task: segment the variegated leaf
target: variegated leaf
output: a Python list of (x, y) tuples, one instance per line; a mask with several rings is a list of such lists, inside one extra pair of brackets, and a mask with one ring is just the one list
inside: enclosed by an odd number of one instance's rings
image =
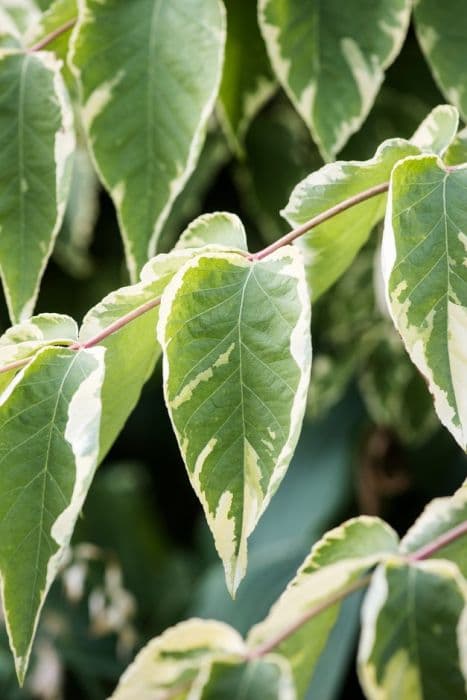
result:
[(176, 249), (196, 248), (202, 248), (206, 246), (222, 246), (246, 251), (248, 250), (245, 230), (241, 221), (236, 215), (225, 212), (215, 212), (202, 215), (193, 221), (182, 234), (176, 246)]
[(235, 663), (223, 661), (214, 662), (209, 671), (209, 676), (199, 695), (200, 700), (231, 700), (236, 697), (242, 700), (296, 700), (296, 694), (289, 663), (282, 656), (270, 654), (259, 660), (243, 663)]
[[(31, 26), (25, 38), (25, 42), (28, 46), (32, 46), (64, 27), (70, 24), (77, 19), (78, 13), (78, 0), (53, 0), (52, 4), (41, 16), (39, 20)], [(52, 52), (63, 61), (62, 68), (63, 74), (69, 89), (75, 92), (74, 79), (67, 64), (67, 59), (72, 26), (69, 26), (68, 30), (59, 33), (57, 37), (47, 43), (47, 50)]]
[[(316, 544), (282, 595), (273, 606), (267, 618), (252, 629), (246, 642), (253, 649), (287, 632), (287, 637), (280, 642), (275, 650), (289, 660), (294, 677), (298, 697), (303, 698), (315, 671), (317, 663), (339, 614), (341, 603), (338, 596), (376, 564), (397, 551), (398, 541), (396, 533), (380, 519), (364, 516), (349, 521), (329, 532)], [(307, 621), (306, 617), (311, 611), (316, 613)]]
[(247, 540), (285, 473), (296, 445), (305, 407), (311, 360), (310, 331), (310, 305), (300, 253), (289, 246), (261, 261), (251, 261), (242, 253), (201, 253), (183, 267), (168, 286), (162, 298), (158, 334), (164, 355), (164, 386), (166, 401), (191, 482), (202, 503), (225, 569), (228, 588), (234, 594), (245, 573), (247, 558)]
[(225, 61), (219, 97), (219, 113), (228, 139), (237, 155), (243, 153), (243, 139), (251, 121), (276, 89), (276, 82), (272, 73), (263, 40), (259, 31), (257, 20), (257, 0), (226, 0), (228, 32), (227, 36)]
[[(11, 363), (34, 356), (38, 350), (48, 345), (69, 345), (77, 340), (78, 330), (76, 322), (70, 317), (57, 314), (41, 314), (8, 329), (0, 338), (0, 370)], [(15, 370), (0, 373), (0, 394), (15, 376)]]
[(467, 93), (465, 87), (467, 80), (467, 63), (465, 49), (467, 38), (467, 25), (465, 21), (465, 4), (463, 0), (450, 0), (449, 4), (436, 0), (415, 0), (415, 8), (414, 12), (415, 28), (420, 45), (440, 89), (448, 101), (458, 108), (464, 121), (467, 119)]
[(222, 623), (208, 620), (192, 619), (167, 630), (159, 637), (154, 639), (146, 645), (123, 675), (111, 700), (164, 700), (170, 698), (178, 700), (195, 700), (200, 697), (199, 692), (193, 693), (197, 685), (202, 687), (205, 680), (205, 672), (209, 673), (209, 668), (214, 659), (230, 659), (240, 661), (245, 651), (244, 641), (234, 629)]
[[(100, 460), (103, 458), (115, 440), (138, 401), (143, 385), (149, 378), (160, 355), (160, 347), (156, 338), (156, 327), (160, 308), (154, 307), (103, 340), (100, 345), (107, 349), (104, 385), (102, 391), (102, 400), (104, 408), (101, 424), (100, 447)], [(173, 276), (195, 253), (188, 249), (157, 256), (146, 264), (141, 274), (141, 281), (137, 284), (119, 289), (109, 294), (85, 316), (79, 335), (80, 342), (86, 343), (126, 315), (159, 298)]]
[(175, 199), (195, 167), (203, 141), (207, 121), (216, 99), (221, 76), (225, 34), (223, 5), (217, 0), (80, 0), (80, 18), (72, 39), (71, 59), (80, 87), (83, 106), (83, 118), (98, 171), (116, 206), (124, 241), (128, 266), (133, 279), (155, 251), (158, 237)]
[(388, 292), (388, 301), (394, 322), (402, 337), (412, 360), (427, 380), (439, 418), (450, 431), (463, 449), (467, 449), (467, 343), (467, 168), (449, 172), (435, 156), (408, 157), (393, 169), (384, 231), (382, 255), (383, 272)]
[(104, 377), (104, 351), (101, 347), (79, 352), (58, 348), (41, 349), (30, 365), (19, 373), (0, 399), (0, 570), (5, 619), (19, 679), (24, 679), (41, 608), (63, 558), (97, 465), (101, 408), (101, 390)]
[(446, 151), (455, 138), (459, 122), (458, 110), (450, 105), (438, 105), (432, 111), (420, 125), (411, 139), (411, 142), (419, 148), (421, 152), (431, 153), (442, 156)]
[[(453, 496), (435, 499), (427, 505), (425, 509), (401, 541), (401, 553), (410, 554), (428, 545), (449, 531), (467, 521), (467, 481), (456, 492)], [(451, 561), (457, 565), (463, 575), (467, 580), (467, 547), (463, 538), (457, 538), (439, 548), (433, 556)]]
[(33, 0), (2, 0), (0, 11), (9, 17), (15, 26), (19, 36), (23, 35), (40, 20), (40, 12), (35, 1)]
[(449, 165), (460, 165), (467, 162), (467, 128), (460, 130), (446, 152), (444, 158), (444, 162)]
[(384, 78), (384, 72), (400, 51), (409, 24), (411, 0), (360, 0), (343, 3), (339, 0), (327, 0), (324, 4), (318, 0), (260, 0), (260, 24), (275, 72), (299, 113), (307, 124), (325, 159), (330, 160), (338, 153), (352, 134), (357, 131), (369, 113)]
[(362, 632), (359, 651), (359, 676), (368, 700), (438, 700), (443, 697), (452, 700), (464, 700), (467, 692), (466, 679), (462, 671), (461, 653), (465, 653), (465, 642), (467, 638), (467, 615), (463, 615), (467, 601), (467, 584), (453, 564), (443, 561), (411, 563), (396, 559), (377, 569), (365, 599), (362, 612)]
[[(400, 159), (420, 152), (417, 147), (402, 139), (392, 139), (382, 143), (371, 160), (365, 161), (340, 161), (327, 165), (310, 175), (295, 187), (289, 201), (282, 214), (292, 226), (298, 226), (346, 199), (389, 180), (392, 168)], [(385, 216), (386, 194), (380, 194), (340, 213), (315, 228), (296, 242), (304, 254), (308, 281), (314, 301), (334, 283), (351, 264), (357, 253), (367, 240), (375, 224)]]
[(9, 311), (13, 322), (23, 320), (31, 316), (36, 300), (40, 281), (62, 222), (70, 183), (72, 155), (74, 148), (73, 119), (60, 70), (60, 63), (49, 53), (0, 53), (0, 150), (2, 154), (2, 167), (0, 171), (0, 270)]

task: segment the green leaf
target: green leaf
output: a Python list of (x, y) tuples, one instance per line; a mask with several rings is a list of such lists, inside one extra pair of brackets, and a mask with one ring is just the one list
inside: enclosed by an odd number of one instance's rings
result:
[(467, 635), (467, 616), (459, 621), (467, 601), (467, 586), (455, 567), (448, 562), (435, 561), (410, 564), (396, 559), (379, 568), (375, 573), (364, 603), (362, 614), (362, 632), (359, 651), (359, 675), (367, 698), (376, 700), (383, 697), (388, 700), (438, 700), (443, 697), (452, 700), (463, 700), (466, 696), (466, 681), (461, 670), (460, 649), (464, 646)]
[(243, 151), (243, 139), (250, 123), (257, 113), (273, 94), (276, 86), (264, 45), (258, 26), (256, 0), (226, 0), (228, 34), (227, 35), (225, 60), (219, 98), (220, 115), (226, 134), (234, 149), (240, 155)]
[[(371, 160), (365, 161), (340, 161), (327, 165), (310, 175), (294, 188), (288, 204), (282, 213), (292, 227), (298, 226), (346, 199), (389, 180), (392, 168), (400, 159), (419, 152), (417, 147), (402, 139), (391, 139), (382, 143)], [(334, 283), (351, 264), (357, 253), (367, 240), (374, 226), (384, 215), (387, 195), (381, 194), (348, 209), (333, 217), (298, 240), (297, 244), (304, 253), (308, 281), (314, 301)]]
[[(35, 355), (38, 350), (48, 345), (68, 345), (77, 340), (78, 330), (76, 323), (71, 317), (55, 314), (41, 314), (8, 329), (0, 338), (0, 369), (9, 364)], [(15, 376), (15, 370), (0, 373), (0, 394)]]
[(225, 34), (223, 7), (218, 0), (193, 0), (188, 3), (181, 0), (84, 0), (72, 41), (71, 60), (80, 88), (83, 105), (83, 119), (100, 176), (115, 203), (124, 241), (128, 266), (133, 280), (144, 264), (154, 253), (159, 235), (175, 199), (195, 167), (204, 138), (205, 127), (216, 98), (221, 76)]
[[(160, 355), (160, 348), (156, 339), (156, 327), (160, 310), (156, 307), (148, 311), (102, 341), (100, 345), (107, 349), (104, 386), (102, 392), (102, 400), (104, 408), (101, 424), (100, 449), (99, 460), (102, 460), (115, 440), (138, 401), (143, 385), (149, 378)], [(79, 335), (80, 342), (86, 343), (127, 314), (161, 296), (167, 284), (183, 264), (193, 256), (193, 250), (185, 250), (157, 256), (146, 265), (141, 274), (141, 282), (132, 286), (124, 287), (109, 294), (85, 316)]]
[(241, 221), (236, 215), (224, 212), (216, 212), (202, 215), (193, 221), (182, 234), (175, 249), (200, 248), (217, 245), (247, 251), (247, 244), (245, 230)]
[(20, 682), (24, 679), (40, 612), (46, 595), (61, 564), (97, 464), (99, 426), (101, 410), (101, 391), (104, 374), (104, 350), (100, 348), (78, 352), (56, 348), (45, 348), (38, 353), (30, 365), (20, 372), (0, 398), (0, 460), (2, 464), (0, 480), (0, 567), (6, 624)]
[(456, 136), (456, 137), (447, 150), (445, 154), (444, 160), (447, 165), (460, 165), (467, 162), (467, 128), (463, 128)]
[[(467, 521), (467, 481), (453, 496), (435, 499), (427, 505), (425, 509), (401, 541), (401, 552), (405, 554), (412, 553), (431, 543), (450, 530)], [(448, 559), (457, 565), (463, 575), (467, 580), (467, 550), (464, 539), (458, 538), (447, 544), (437, 549), (435, 556), (444, 559)]]
[(20, 36), (25, 33), (26, 33), (29, 28), (39, 21), (40, 17), (40, 13), (34, 0), (2, 0), (2, 9), (12, 20)]
[[(41, 15), (40, 20), (31, 27), (25, 39), (27, 45), (32, 46), (49, 36), (66, 25), (71, 21), (77, 19), (78, 15), (78, 0), (54, 0), (48, 9)], [(47, 44), (47, 51), (53, 52), (57, 57), (63, 61), (63, 74), (67, 84), (72, 89), (74, 86), (74, 79), (68, 67), (67, 62), (68, 51), (72, 27), (66, 31), (61, 33), (54, 39)]]
[(170, 628), (147, 644), (121, 678), (117, 689), (110, 700), (153, 700), (166, 697), (176, 700), (188, 700), (188, 696), (196, 697), (190, 693), (203, 670), (207, 670), (215, 658), (239, 658), (245, 651), (245, 645), (239, 634), (229, 626), (219, 622), (192, 619)]
[(0, 53), (0, 150), (2, 154), (2, 166), (0, 174), (0, 270), (9, 311), (13, 323), (23, 320), (31, 315), (36, 301), (40, 281), (62, 222), (71, 176), (71, 158), (74, 148), (73, 119), (60, 71), (60, 63), (49, 53), (22, 54)]
[(325, 159), (330, 160), (338, 153), (352, 134), (359, 129), (371, 109), (384, 78), (384, 72), (399, 53), (408, 28), (411, 6), (410, 0), (393, 0), (390, 4), (384, 0), (360, 0), (356, 3), (343, 3), (339, 0), (327, 0), (326, 4), (318, 0), (260, 0), (260, 24), (274, 70), (297, 110), (307, 124)]
[(416, 34), (423, 52), (431, 69), (433, 76), (441, 91), (449, 102), (455, 105), (459, 110), (463, 119), (467, 120), (467, 95), (465, 91), (465, 84), (467, 80), (467, 66), (465, 50), (467, 39), (467, 27), (463, 19), (465, 8), (464, 0), (452, 0), (448, 3), (439, 2), (439, 0), (416, 0), (414, 14)]
[(411, 139), (411, 142), (419, 148), (423, 152), (430, 153), (442, 156), (454, 140), (458, 128), (459, 118), (458, 112), (456, 108), (449, 105), (438, 105), (432, 111), (420, 125)]
[(394, 430), (400, 440), (410, 446), (423, 443), (430, 437), (439, 425), (430, 396), (423, 378), (411, 362), (397, 333), (389, 323), (381, 324), (380, 335), (359, 376), (359, 387), (369, 414), (376, 423)]
[[(342, 603), (337, 597), (360, 578), (366, 571), (390, 554), (397, 551), (398, 543), (397, 535), (381, 520), (362, 515), (329, 532), (318, 542), (282, 595), (272, 608), (267, 618), (251, 629), (247, 642), (249, 646), (254, 648), (277, 638), (286, 632), (291, 633), (274, 648), (290, 661), (299, 698), (303, 697), (312, 679), (315, 668), (332, 629), (336, 623)], [(317, 613), (306, 622), (306, 616), (313, 611)], [(295, 624), (304, 623), (295, 629)]]
[(202, 504), (225, 570), (228, 589), (234, 594), (245, 573), (247, 558), (247, 540), (283, 477), (294, 451), (304, 413), (311, 361), (309, 301), (300, 254), (293, 248), (284, 248), (260, 262), (250, 261), (242, 254), (233, 252), (200, 254), (183, 267), (167, 288), (162, 298), (158, 335), (164, 354), (164, 388), (166, 401), (191, 482)]
[(63, 223), (54, 250), (54, 259), (70, 274), (78, 278), (83, 278), (89, 275), (92, 269), (92, 263), (89, 252), (92, 236), (99, 212), (99, 182), (87, 150), (84, 146), (78, 145), (75, 154), (74, 158), (70, 193)]
[(231, 700), (236, 697), (242, 700), (295, 700), (296, 694), (290, 671), (290, 667), (286, 660), (277, 655), (267, 655), (263, 659), (242, 664), (237, 664), (225, 662), (214, 662), (210, 670), (209, 677), (200, 694), (200, 700)]
[(424, 376), (434, 399), (435, 408), (441, 421), (449, 430), (463, 449), (467, 449), (467, 392), (465, 384), (467, 373), (467, 356), (465, 350), (465, 336), (467, 328), (467, 238), (467, 207), (465, 203), (467, 188), (467, 168), (449, 172), (436, 157), (422, 156), (404, 160), (393, 169), (383, 238), (382, 261), (392, 317), (412, 360)]

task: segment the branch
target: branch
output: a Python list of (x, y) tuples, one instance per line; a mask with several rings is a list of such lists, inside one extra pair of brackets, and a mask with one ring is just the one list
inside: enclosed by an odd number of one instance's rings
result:
[[(313, 618), (358, 590), (367, 586), (371, 582), (372, 573), (359, 579), (337, 593), (323, 601), (309, 610), (275, 637), (250, 651), (245, 657), (246, 662), (260, 658), (269, 653), (282, 644), (286, 639), (292, 635)], [(459, 525), (446, 532), (428, 544), (406, 557), (407, 562), (414, 562), (424, 560), (430, 557), (438, 551), (459, 538), (467, 534), (467, 520)]]
[(420, 561), (429, 558), (438, 551), (455, 541), (457, 539), (467, 534), (467, 520), (451, 530), (449, 530), (418, 550), (406, 557), (411, 561)]
[(291, 243), (306, 233), (329, 219), (358, 204), (385, 192), (389, 189), (389, 181), (370, 188), (345, 200), (312, 218), (299, 227), (291, 231), (264, 249), (254, 254), (250, 255), (250, 260), (259, 260), (263, 259), (280, 248)]
[(251, 661), (260, 658), (269, 653), (293, 634), (314, 617), (320, 614), (333, 605), (360, 589), (367, 586), (371, 582), (372, 575), (367, 575), (320, 603), (305, 613), (288, 627), (271, 640), (255, 648), (246, 655), (246, 661)]
[(77, 21), (77, 18), (73, 18), (46, 36), (37, 43), (29, 48), (27, 52), (35, 52), (40, 51), (46, 47), (51, 43), (57, 38), (68, 31), (73, 28)]
[[(137, 318), (141, 316), (160, 305), (161, 297), (158, 297), (147, 302), (123, 316), (96, 335), (84, 343), (76, 342), (66, 348), (75, 351), (92, 348), (100, 343), (108, 337), (117, 332)], [(0, 367), (0, 374), (20, 369), (28, 364), (31, 360), (33, 356), (28, 357)], [(61, 347), (61, 345), (45, 345), (43, 347)]]

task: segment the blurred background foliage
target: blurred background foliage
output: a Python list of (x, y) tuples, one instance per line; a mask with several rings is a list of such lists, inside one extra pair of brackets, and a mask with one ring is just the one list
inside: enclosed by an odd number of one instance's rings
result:
[[(251, 539), (249, 571), (235, 602), (228, 597), (221, 568), (199, 505), (187, 479), (163, 402), (160, 366), (145, 387), (141, 401), (97, 475), (79, 523), (67, 565), (48, 600), (39, 633), (32, 670), (23, 691), (17, 687), (4, 629), (0, 627), (0, 699), (11, 700), (79, 698), (101, 700), (110, 694), (118, 678), (139, 647), (168, 626), (191, 615), (226, 620), (243, 632), (264, 616), (316, 539), (326, 530), (354, 514), (366, 513), (384, 516), (400, 533), (405, 531), (432, 497), (453, 493), (465, 477), (465, 459), (447, 432), (438, 425), (425, 385), (409, 361), (385, 313), (375, 261), (380, 234), (378, 230), (348, 272), (315, 306), (313, 316), (314, 365), (307, 416), (298, 448), (286, 478)], [(165, 227), (160, 250), (169, 250), (189, 221), (202, 212), (225, 210), (236, 212), (245, 223), (253, 250), (285, 233), (288, 227), (279, 214), (296, 182), (323, 163), (302, 122), (279, 90), (249, 127), (242, 158), (232, 155), (218, 119), (214, 118), (198, 168), (178, 200)], [(71, 200), (52, 264), (47, 269), (37, 310), (68, 313), (78, 319), (108, 292), (127, 283), (122, 246), (112, 205), (97, 183), (82, 137)], [(395, 136), (409, 137), (431, 108), (443, 102), (411, 32), (401, 54), (392, 67), (368, 120), (340, 154), (342, 159), (367, 159), (383, 139)], [(359, 597), (347, 600), (308, 697), (317, 700), (362, 697), (353, 670), (359, 615)], [(6, 309), (1, 301), (0, 318), (1, 331), (8, 326)]]

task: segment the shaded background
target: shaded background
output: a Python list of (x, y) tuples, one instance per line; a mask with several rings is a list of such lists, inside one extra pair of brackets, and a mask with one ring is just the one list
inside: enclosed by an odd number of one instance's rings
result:
[[(160, 365), (145, 388), (139, 404), (96, 477), (74, 537), (70, 561), (48, 599), (36, 643), (33, 666), (24, 690), (18, 690), (4, 629), (0, 627), (0, 698), (7, 700), (79, 698), (102, 700), (111, 693), (119, 676), (140, 646), (173, 623), (194, 615), (225, 620), (244, 633), (267, 612), (317, 538), (344, 519), (362, 513), (380, 515), (403, 534), (431, 498), (452, 493), (465, 479), (466, 460), (447, 432), (439, 427), (425, 386), (409, 362), (376, 294), (374, 261), (379, 239), (378, 230), (346, 275), (315, 305), (312, 326), (315, 358), (307, 417), (290, 471), (251, 539), (249, 569), (235, 603), (227, 595), (222, 571), (197, 500), (190, 487), (163, 402)], [(188, 222), (202, 212), (226, 210), (238, 213), (246, 225), (252, 251), (288, 231), (278, 212), (284, 206), (295, 183), (323, 164), (303, 124), (282, 93), (278, 93), (255, 120), (247, 135), (244, 161), (233, 160), (215, 117), (198, 167), (176, 204), (164, 231), (160, 250), (169, 250)], [(127, 283), (122, 246), (111, 201), (101, 190), (92, 241), (73, 239), (65, 224), (55, 256), (46, 272), (37, 311), (63, 312), (80, 320), (86, 311), (110, 291)], [(395, 136), (409, 137), (432, 107), (443, 102), (411, 33), (399, 57), (388, 72), (385, 84), (367, 121), (339, 156), (344, 159), (367, 159), (383, 139)], [(348, 599), (321, 661), (309, 695), (316, 700), (362, 697), (354, 671), (360, 596)], [(8, 327), (7, 312), (1, 299), (0, 328)]]

